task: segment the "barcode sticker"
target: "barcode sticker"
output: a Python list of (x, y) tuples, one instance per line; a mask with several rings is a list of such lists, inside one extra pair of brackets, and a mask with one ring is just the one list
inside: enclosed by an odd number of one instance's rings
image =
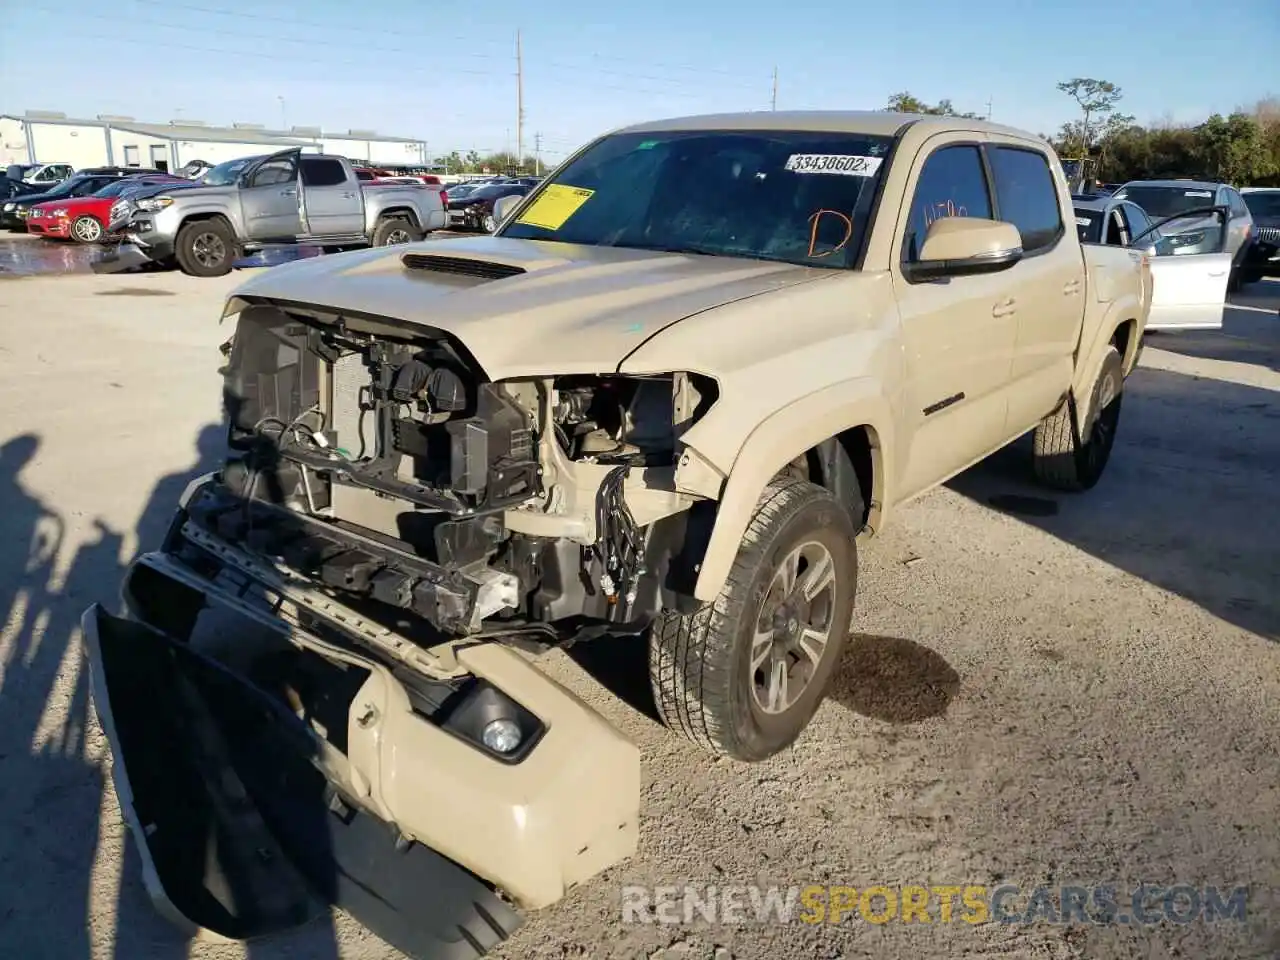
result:
[(796, 154), (789, 157), (784, 166), (785, 170), (802, 174), (829, 174), (851, 176), (870, 177), (875, 175), (883, 162), (883, 158), (855, 155)]

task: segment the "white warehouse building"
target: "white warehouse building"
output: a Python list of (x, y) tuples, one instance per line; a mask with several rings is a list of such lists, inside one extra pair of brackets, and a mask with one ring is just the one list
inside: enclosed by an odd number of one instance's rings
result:
[(259, 124), (235, 123), (228, 127), (211, 126), (196, 120), (184, 119), (161, 123), (145, 123), (126, 116), (99, 115), (93, 120), (73, 119), (60, 112), (27, 110), (23, 115), (0, 114), (0, 169), (9, 164), (66, 162), (76, 169), (107, 165), (149, 167), (175, 171), (196, 159), (214, 164), (241, 157), (297, 147), (379, 164), (425, 164), (429, 160), (425, 141), (380, 135), (370, 130), (350, 130), (343, 133), (328, 133), (317, 127), (291, 127), (288, 131), (268, 129)]

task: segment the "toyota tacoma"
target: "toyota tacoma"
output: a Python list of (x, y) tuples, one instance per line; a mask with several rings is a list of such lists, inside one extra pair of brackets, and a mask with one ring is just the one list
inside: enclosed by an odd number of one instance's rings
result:
[(223, 314), (236, 322), (224, 370), (229, 453), (221, 467), (186, 490), (164, 544), (129, 567), (121, 617), (96, 604), (83, 616), (97, 707), (114, 750), (120, 804), (142, 848), (145, 879), (159, 906), (183, 922), (239, 938), (301, 922), (335, 902), (413, 957), (475, 957), (511, 932), (523, 911), (544, 906), (635, 850), (641, 784), (637, 747), (536, 666), (537, 654), (574, 643), (612, 644), (625, 635), (647, 637), (651, 691), (665, 723), (715, 755), (758, 762), (793, 744), (823, 699), (853, 619), (859, 541), (882, 529), (896, 509), (1021, 435), (1034, 431), (1034, 474), (1057, 489), (1086, 490), (1100, 479), (1114, 446), (1126, 376), (1136, 363), (1152, 292), (1145, 252), (1079, 243), (1060, 161), (1040, 137), (978, 120), (886, 114), (773, 112), (667, 120), (618, 130), (589, 143), (529, 195), (500, 203), (496, 234), (345, 253), (263, 271), (232, 291)]

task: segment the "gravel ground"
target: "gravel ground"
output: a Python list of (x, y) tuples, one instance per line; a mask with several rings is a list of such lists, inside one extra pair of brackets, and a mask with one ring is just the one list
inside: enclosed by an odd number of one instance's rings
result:
[[(1223, 333), (1153, 337), (1127, 395), (1118, 446), (1106, 479), (1086, 496), (1049, 496), (1025, 482), (1027, 451), (1011, 447), (900, 512), (893, 528), (863, 550), (855, 636), (832, 695), (796, 748), (758, 767), (711, 761), (649, 720), (640, 648), (601, 644), (546, 659), (547, 669), (591, 701), (643, 748), (644, 816), (640, 853), (531, 919), (496, 956), (574, 958), (1096, 957), (1276, 957), (1280, 938), (1267, 916), (1277, 908), (1280, 721), (1280, 516), (1274, 501), (1280, 468), (1280, 285), (1269, 282), (1236, 299)], [(400, 956), (346, 917), (250, 946), (185, 942), (150, 909), (115, 805), (104, 742), (86, 698), (76, 626), (91, 601), (112, 602), (125, 559), (160, 536), (183, 484), (217, 452), (219, 299), (239, 278), (202, 281), (168, 273), (113, 277), (71, 276), (0, 279), (0, 785), (0, 938), (4, 956), (34, 960), (218, 958), (384, 960)], [(619, 893), (624, 885), (1023, 885), (1137, 885), (1249, 885), (1246, 922), (1085, 926), (889, 922), (622, 924)]]

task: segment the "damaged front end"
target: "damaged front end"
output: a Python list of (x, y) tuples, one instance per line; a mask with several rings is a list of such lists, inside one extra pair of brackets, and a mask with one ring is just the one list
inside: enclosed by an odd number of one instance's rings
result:
[[(533, 639), (544, 649), (570, 633), (633, 626), (672, 592), (689, 521), (688, 498), (674, 486), (670, 440), (630, 391), (626, 405), (595, 398), (615, 387), (578, 380), (490, 384), (460, 346), (442, 337), (260, 304), (242, 312), (225, 368), (229, 456), (221, 469), (187, 489), (162, 548), (135, 560), (123, 583), (124, 617), (94, 605), (83, 618), (96, 706), (114, 752), (116, 793), (142, 854), (146, 886), (163, 913), (191, 928), (241, 940), (304, 923), (336, 903), (405, 954), (422, 959), (479, 956), (513, 932), (523, 911), (548, 905), (637, 848), (640, 773), (638, 749), (583, 701), (534, 667), (514, 646)], [(669, 377), (653, 393), (692, 415), (700, 400)], [(631, 470), (659, 478), (624, 491)]]

